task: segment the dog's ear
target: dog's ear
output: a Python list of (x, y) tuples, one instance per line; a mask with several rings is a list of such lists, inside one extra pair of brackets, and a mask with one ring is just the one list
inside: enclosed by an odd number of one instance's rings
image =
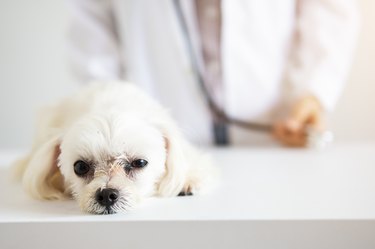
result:
[(185, 150), (188, 145), (187, 142), (177, 128), (171, 119), (169, 122), (165, 122), (159, 125), (165, 139), (165, 146), (167, 155), (165, 164), (166, 172), (159, 182), (158, 189), (158, 195), (163, 196), (176, 196), (183, 190), (186, 180), (188, 168), (186, 157)]
[(64, 199), (64, 184), (63, 177), (58, 167), (58, 159), (60, 152), (60, 139), (57, 137), (53, 137), (34, 149), (29, 156), (29, 160), (25, 169), (22, 180), (23, 185), (26, 191), (30, 193), (33, 197), (41, 199)]

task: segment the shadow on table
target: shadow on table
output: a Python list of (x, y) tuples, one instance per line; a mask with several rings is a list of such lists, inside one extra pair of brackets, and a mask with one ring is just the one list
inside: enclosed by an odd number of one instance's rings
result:
[(83, 214), (80, 210), (76, 202), (72, 200), (54, 201), (45, 201), (32, 199), (30, 196), (28, 196), (22, 188), (21, 183), (16, 181), (17, 180), (12, 179), (11, 172), (10, 168), (0, 168), (0, 209), (2, 214), (18, 214), (21, 216), (27, 216), (31, 218), (39, 218), (52, 216), (56, 218), (60, 216), (62, 217), (71, 216), (82, 216)]

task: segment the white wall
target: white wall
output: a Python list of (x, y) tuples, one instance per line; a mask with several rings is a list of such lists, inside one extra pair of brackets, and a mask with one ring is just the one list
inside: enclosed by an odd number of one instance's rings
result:
[(0, 7), (0, 114), (0, 148), (24, 147), (30, 144), (34, 128), (34, 119), (36, 111), (42, 104), (51, 101), (57, 96), (63, 95), (71, 90), (73, 85), (66, 66), (64, 33), (68, 19), (64, 1), (39, 0), (35, 1), (15, 0), (0, 0)]
[(332, 116), (331, 124), (338, 138), (346, 140), (375, 140), (375, 1), (371, 0), (359, 0), (362, 17), (362, 25), (357, 52), (353, 64), (352, 71), (350, 75), (348, 84), (338, 104), (336, 112)]
[[(28, 146), (31, 141), (33, 129), (35, 112), (42, 104), (53, 100), (72, 91), (75, 87), (66, 64), (64, 37), (68, 19), (66, 7), (63, 1), (40, 0), (36, 1), (14, 0), (1, 0), (0, 6), (0, 148), (15, 148)], [(375, 95), (375, 35), (375, 1), (369, 0), (359, 0), (363, 15), (363, 25), (358, 49), (349, 82), (338, 105), (338, 110), (331, 116), (331, 126), (340, 140), (375, 140)]]

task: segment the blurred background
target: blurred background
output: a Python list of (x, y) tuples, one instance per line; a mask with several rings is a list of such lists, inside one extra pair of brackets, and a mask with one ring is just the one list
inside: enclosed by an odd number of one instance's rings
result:
[[(14, 149), (25, 148), (30, 145), (33, 133), (36, 112), (42, 105), (74, 91), (78, 86), (71, 75), (67, 62), (66, 53), (66, 41), (65, 36), (69, 18), (67, 8), (64, 1), (54, 1), (42, 0), (34, 1), (12, 0), (1, 0), (0, 5), (0, 30), (1, 34), (0, 49), (0, 149)], [(335, 112), (329, 115), (329, 125), (335, 133), (336, 140), (353, 142), (360, 141), (375, 141), (375, 39), (375, 1), (369, 0), (359, 0), (362, 21), (360, 36), (356, 53), (348, 82)]]

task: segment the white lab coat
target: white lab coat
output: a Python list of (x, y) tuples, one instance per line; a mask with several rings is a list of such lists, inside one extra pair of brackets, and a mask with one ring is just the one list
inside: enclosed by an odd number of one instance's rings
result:
[[(224, 101), (223, 105), (227, 114), (236, 118), (266, 123), (275, 120), (275, 107), (281, 105), (287, 99), (294, 99), (307, 94), (314, 94), (328, 111), (333, 109), (343, 86), (348, 72), (358, 29), (358, 16), (355, 2), (351, 0), (238, 0), (234, 1), (222, 0), (222, 50)], [(210, 115), (195, 76), (173, 5), (172, 0), (71, 0), (72, 20), (69, 33), (70, 49), (73, 68), (81, 80), (123, 78), (134, 82), (161, 101), (169, 109), (184, 131), (194, 142), (207, 143), (212, 142), (211, 122)], [(197, 36), (193, 4), (192, 0), (183, 0), (184, 12), (197, 52), (200, 48), (194, 37)]]

